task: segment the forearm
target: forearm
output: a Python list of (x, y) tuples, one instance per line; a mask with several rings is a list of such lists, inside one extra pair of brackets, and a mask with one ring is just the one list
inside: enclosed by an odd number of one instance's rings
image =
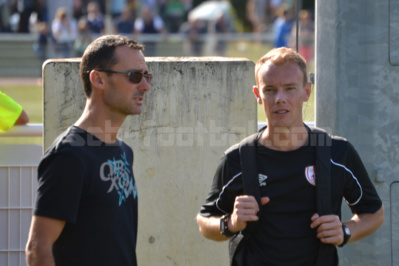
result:
[(54, 258), (52, 250), (53, 249), (53, 245), (58, 238), (65, 225), (65, 221), (55, 219), (51, 218), (38, 216), (34, 215), (32, 218), (31, 227), (29, 232), (28, 241), (26, 247), (26, 258), (28, 266), (54, 266), (55, 264)]
[(35, 244), (31, 242), (29, 242), (26, 249), (26, 255), (27, 265), (30, 266), (55, 266), (55, 263), (51, 247), (44, 247), (39, 244)]
[(19, 117), (15, 123), (14, 125), (24, 125), (28, 123), (29, 122), (29, 118), (27, 114), (23, 109)]
[(230, 239), (220, 233), (220, 217), (205, 217), (198, 214), (197, 217), (197, 222), (199, 226), (199, 230), (202, 235), (207, 238), (216, 241), (224, 241)]
[(348, 242), (349, 243), (357, 241), (369, 235), (375, 231), (381, 226), (384, 221), (384, 210), (383, 205), (377, 212), (373, 213), (367, 213), (355, 215), (348, 221), (344, 222), (345, 225), (348, 226), (351, 231), (351, 236)]

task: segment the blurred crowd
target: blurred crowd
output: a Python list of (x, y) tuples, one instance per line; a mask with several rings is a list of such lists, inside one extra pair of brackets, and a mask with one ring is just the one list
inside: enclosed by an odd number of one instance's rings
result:
[[(50, 56), (46, 53), (50, 51), (53, 58), (80, 57), (87, 46), (97, 35), (114, 33), (118, 34), (131, 35), (136, 38), (143, 34), (159, 34), (164, 38), (168, 38), (168, 34), (179, 33), (185, 34), (190, 44), (190, 55), (199, 56), (203, 54), (204, 36), (211, 31), (215, 33), (236, 33), (235, 24), (230, 12), (220, 12), (215, 19), (212, 28), (199, 17), (190, 16), (190, 13), (193, 9), (193, 2), (202, 2), (193, 0), (112, 0), (106, 3), (106, 0), (72, 0), (73, 6), (67, 6), (59, 7), (51, 18), (48, 6), (48, 0), (0, 0), (0, 32), (17, 33), (37, 33), (38, 39), (34, 46), (35, 51), (42, 62)], [(296, 0), (246, 0), (246, 18), (250, 25), (255, 36), (259, 36), (258, 42), (262, 41), (261, 35), (265, 32), (272, 33), (274, 41), (273, 46), (278, 47), (284, 46), (291, 47), (296, 46)], [(299, 27), (300, 40), (298, 48), (307, 61), (311, 59), (312, 55), (314, 33), (313, 14), (311, 10), (302, 10), (300, 14)], [(146, 49), (146, 56), (157, 56), (157, 41), (149, 39), (144, 42)], [(218, 40), (214, 46), (215, 55), (225, 55), (227, 44), (227, 40)]]
[[(273, 36), (273, 46), (277, 48), (280, 47), (288, 47), (298, 49), (298, 51), (308, 62), (313, 59), (314, 49), (314, 2), (309, 4), (301, 7), (301, 9), (297, 15), (297, 6), (298, 1), (292, 0), (247, 0), (247, 18), (251, 23), (254, 34), (259, 36), (266, 31), (272, 32)], [(296, 24), (298, 20), (298, 28)]]

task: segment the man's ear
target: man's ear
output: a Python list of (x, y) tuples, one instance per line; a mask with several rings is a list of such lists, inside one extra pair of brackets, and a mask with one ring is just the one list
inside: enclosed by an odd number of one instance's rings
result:
[(258, 86), (253, 86), (253, 91), (257, 100), (258, 103), (261, 104), (262, 104), (262, 100), (260, 96), (260, 93), (257, 87)]
[(97, 88), (102, 89), (104, 86), (105, 81), (103, 77), (99, 71), (93, 70), (90, 73), (89, 78), (90, 76), (90, 82), (92, 83), (92, 87), (93, 89)]

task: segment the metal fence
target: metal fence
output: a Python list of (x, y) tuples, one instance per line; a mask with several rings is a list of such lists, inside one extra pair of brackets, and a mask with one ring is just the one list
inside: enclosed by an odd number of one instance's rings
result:
[(5, 265), (18, 266), (26, 265), (25, 252), (25, 247), (27, 240), (32, 213), (37, 183), (36, 166), (0, 166), (0, 265)]

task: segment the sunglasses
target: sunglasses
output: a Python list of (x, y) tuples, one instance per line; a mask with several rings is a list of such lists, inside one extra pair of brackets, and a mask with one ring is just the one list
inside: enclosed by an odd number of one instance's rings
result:
[(148, 83), (150, 83), (152, 78), (152, 74), (149, 73), (145, 74), (142, 73), (137, 71), (126, 72), (122, 72), (110, 70), (103, 70), (101, 69), (96, 71), (102, 72), (113, 73), (127, 75), (129, 78), (130, 82), (136, 84), (140, 83), (143, 77), (147, 80)]

